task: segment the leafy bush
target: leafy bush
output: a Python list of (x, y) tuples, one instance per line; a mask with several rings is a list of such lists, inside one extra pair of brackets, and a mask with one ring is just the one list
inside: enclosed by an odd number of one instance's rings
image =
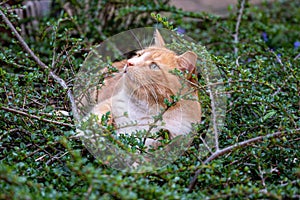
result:
[[(39, 34), (34, 37), (24, 38), (34, 52), (49, 68), (41, 68), (20, 46), (18, 42), (9, 31), (1, 34), (0, 69), (0, 160), (0, 199), (7, 199), (186, 199), (247, 199), (263, 198), (276, 199), (299, 198), (300, 156), (299, 130), (300, 124), (300, 45), (300, 6), (298, 1), (284, 0), (271, 3), (265, 2), (256, 7), (240, 0), (237, 9), (232, 9), (227, 17), (220, 17), (208, 14), (184, 12), (168, 5), (165, 1), (116, 1), (101, 1), (101, 7), (94, 6), (99, 1), (90, 1), (86, 6), (78, 1), (70, 1), (68, 9), (58, 9), (55, 14), (41, 21)], [(265, 137), (253, 143), (248, 143), (247, 147), (234, 148), (207, 161), (210, 157), (200, 160), (197, 147), (201, 141), (197, 137), (193, 145), (175, 162), (157, 171), (138, 174), (132, 174), (108, 168), (93, 157), (75, 136), (75, 129), (67, 89), (60, 86), (51, 75), (51, 70), (64, 79), (68, 87), (72, 87), (74, 77), (91, 46), (114, 34), (130, 28), (157, 25), (158, 23), (185, 33), (206, 47), (221, 73), (229, 96), (224, 128), (219, 133), (220, 150), (249, 139), (276, 133), (279, 137)], [(104, 20), (97, 15), (115, 8), (110, 19)], [(197, 183), (191, 187), (191, 181), (197, 170)], [(160, 16), (168, 13), (169, 20)], [(58, 1), (62, 6), (69, 1)], [(3, 21), (0, 27), (6, 27)], [(12, 15), (9, 20), (15, 21)], [(150, 12), (154, 12), (152, 19)]]

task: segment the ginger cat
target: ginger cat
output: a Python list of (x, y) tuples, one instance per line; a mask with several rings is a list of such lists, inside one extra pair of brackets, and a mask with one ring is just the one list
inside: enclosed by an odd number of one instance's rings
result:
[[(196, 74), (196, 67), (197, 55), (189, 50), (181, 55), (176, 55), (176, 53), (166, 48), (165, 43), (157, 29), (154, 35), (155, 44), (145, 49), (138, 51), (134, 57), (114, 64), (114, 67), (119, 69), (119, 73), (114, 73), (112, 77), (107, 77), (104, 82), (104, 86), (96, 93), (97, 103), (89, 113), (98, 115), (100, 120), (102, 115), (110, 112), (111, 118), (110, 122), (116, 127), (118, 133), (136, 134), (136, 131), (144, 130), (148, 132), (144, 139), (145, 145), (148, 147), (152, 146), (156, 148), (160, 144), (161, 136), (151, 137), (149, 133), (153, 134), (162, 129), (167, 130), (169, 139), (173, 139), (178, 136), (187, 134), (192, 131), (192, 123), (198, 123), (201, 119), (201, 107), (199, 102), (197, 93), (194, 89), (191, 84), (174, 74), (169, 72), (176, 69), (186, 73), (186, 77), (189, 81), (194, 82), (192, 74)], [(177, 95), (188, 96), (190, 97), (179, 98), (178, 102), (168, 106), (166, 104), (166, 99), (172, 103), (171, 97)], [(161, 113), (162, 115), (162, 120), (156, 120), (152, 117)], [(152, 126), (154, 122), (156, 126)]]

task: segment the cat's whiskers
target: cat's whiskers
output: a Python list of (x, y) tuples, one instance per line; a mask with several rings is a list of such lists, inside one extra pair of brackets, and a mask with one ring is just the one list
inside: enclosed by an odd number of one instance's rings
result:
[(148, 111), (149, 105), (149, 96), (147, 91), (146, 86), (142, 85), (142, 86), (146, 92), (145, 91), (146, 95), (146, 108)]
[(160, 87), (156, 87), (156, 88), (159, 92), (160, 94), (164, 94)]
[(153, 86), (154, 83), (148, 82), (147, 81), (147, 85), (146, 85), (149, 90), (149, 91), (152, 95), (153, 99), (156, 104), (159, 104), (158, 99), (158, 97), (154, 87)]

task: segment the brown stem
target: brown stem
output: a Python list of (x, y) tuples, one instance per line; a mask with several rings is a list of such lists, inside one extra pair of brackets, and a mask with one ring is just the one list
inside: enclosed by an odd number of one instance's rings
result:
[(10, 112), (26, 116), (32, 118), (40, 120), (46, 122), (50, 123), (64, 126), (71, 127), (73, 128), (75, 126), (72, 124), (70, 124), (57, 121), (48, 119), (35, 115), (27, 113), (22, 111), (7, 107), (1, 106), (0, 109)]
[(235, 32), (233, 36), (234, 37), (234, 41), (235, 45), (234, 50), (235, 56), (238, 57), (238, 49), (237, 45), (239, 41), (239, 29), (241, 22), (243, 14), (245, 4), (245, 0), (242, 0), (240, 4), (239, 15), (238, 13), (237, 21), (235, 29)]
[[(263, 136), (260, 136), (246, 140), (242, 142), (237, 143), (228, 147), (227, 147), (215, 152), (204, 161), (203, 164), (206, 164), (215, 159), (227, 153), (231, 152), (236, 149), (248, 146), (253, 143), (255, 143), (271, 138), (280, 137), (284, 136), (287, 132), (288, 131), (279, 131), (277, 132)], [(201, 173), (201, 169), (198, 169), (195, 173), (190, 183), (188, 188), (190, 192), (191, 191), (193, 190), (197, 182), (197, 179), (200, 173)], [(294, 131), (299, 134), (300, 128), (297, 129), (293, 130), (294, 133)]]
[(74, 98), (72, 91), (67, 85), (65, 81), (55, 74), (46, 64), (41, 61), (29, 47), (22, 37), (15, 28), (14, 26), (2, 11), (0, 9), (0, 14), (3, 19), (5, 23), (11, 30), (13, 32), (15, 37), (16, 37), (20, 44), (23, 48), (33, 59), (40, 67), (46, 71), (49, 71), (50, 76), (57, 82), (58, 82), (61, 87), (66, 90), (67, 90), (67, 95), (71, 104), (71, 107), (73, 115), (76, 120), (79, 120), (79, 117), (76, 104)]

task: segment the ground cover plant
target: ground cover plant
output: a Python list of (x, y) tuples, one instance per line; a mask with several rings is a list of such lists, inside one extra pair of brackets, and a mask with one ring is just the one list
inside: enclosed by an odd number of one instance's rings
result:
[[(84, 5), (79, 1), (60, 1), (51, 15), (40, 20), (39, 29), (32, 35), (26, 35), (18, 39), (9, 25), (8, 20), (17, 26), (17, 19), (1, 6), (1, 30), (7, 29), (1, 32), (0, 73), (0, 199), (246, 199), (299, 199), (300, 151), (300, 67), (300, 5), (298, 1), (287, 0), (264, 2), (259, 6), (250, 5), (247, 0), (239, 0), (236, 8), (229, 8), (229, 16), (221, 17), (210, 14), (185, 12), (168, 5), (168, 1), (101, 1), (101, 6), (95, 6), (99, 2), (91, 0)], [(109, 168), (93, 157), (75, 135), (74, 119), (76, 115), (72, 110), (72, 86), (75, 77), (89, 51), (90, 47), (121, 31), (144, 26), (160, 26), (186, 34), (206, 47), (222, 76), (228, 98), (224, 127), (218, 131), (218, 144), (206, 158), (199, 157), (198, 147), (201, 143), (200, 137), (195, 139), (193, 145), (175, 162), (157, 171), (134, 174), (127, 173)], [(199, 127), (199, 134), (205, 132), (207, 123), (204, 118), (203, 122)], [(28, 49), (33, 50), (34, 58)]]

